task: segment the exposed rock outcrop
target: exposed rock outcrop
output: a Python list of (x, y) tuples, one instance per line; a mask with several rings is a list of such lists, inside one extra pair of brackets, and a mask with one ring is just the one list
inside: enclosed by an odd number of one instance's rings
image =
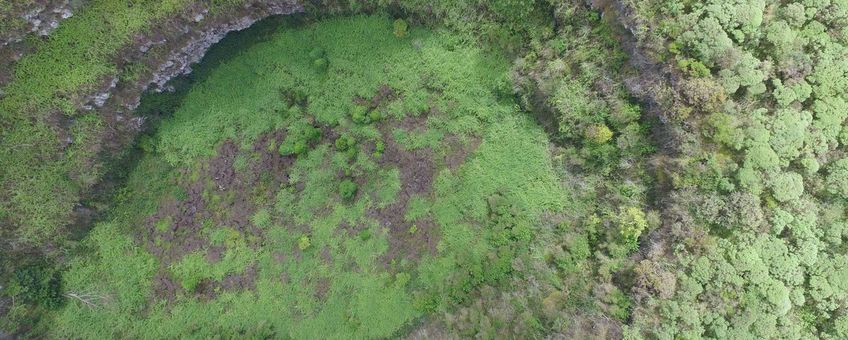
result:
[(74, 10), (84, 2), (76, 1), (72, 4), (69, 0), (39, 0), (32, 2), (17, 2), (13, 1), (9, 4), (9, 8), (0, 8), (0, 18), (3, 22), (3, 30), (0, 30), (0, 46), (6, 46), (13, 43), (19, 42), (28, 34), (32, 33), (41, 36), (46, 36), (53, 30), (59, 26), (60, 21), (72, 17)]
[(7, 84), (11, 78), (13, 65), (31, 50), (23, 41), (26, 36), (33, 35), (44, 37), (57, 28), (62, 20), (72, 17), (75, 11), (87, 1), (53, 0), (35, 0), (33, 1), (14, 1), (0, 2), (0, 86)]
[[(104, 79), (99, 91), (89, 96), (80, 106), (86, 109), (104, 107), (104, 113), (111, 112), (132, 111), (138, 105), (141, 93), (151, 87), (159, 91), (167, 90), (166, 85), (169, 79), (192, 72), (191, 66), (200, 60), (211, 46), (218, 42), (229, 32), (245, 29), (257, 21), (273, 15), (285, 15), (303, 11), (303, 6), (294, 0), (285, 0), (269, 1), (254, 0), (246, 2), (243, 6), (215, 15), (210, 15), (208, 9), (201, 5), (195, 5), (179, 16), (171, 18), (147, 32), (134, 38), (134, 43), (124, 49), (116, 62), (120, 68), (130, 64), (142, 64), (147, 71), (133, 81), (118, 82), (114, 79)], [(113, 99), (112, 104), (105, 99)]]

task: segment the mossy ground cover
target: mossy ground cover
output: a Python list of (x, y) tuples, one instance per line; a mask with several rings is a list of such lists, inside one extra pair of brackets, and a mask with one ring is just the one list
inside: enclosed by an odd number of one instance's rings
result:
[(131, 174), (109, 219), (97, 225), (84, 243), (90, 253), (75, 259), (64, 276), (66, 291), (76, 296), (54, 317), (52, 331), (56, 337), (208, 337), (236, 332), (248, 336), (269, 335), (298, 338), (361, 338), (388, 337), (428, 313), (443, 311), (463, 301), (481, 284), (496, 284), (511, 273), (514, 259), (530, 255), (534, 231), (546, 212), (562, 211), (570, 202), (551, 166), (547, 137), (511, 100), (505, 57), (467, 44), (450, 33), (411, 28), (403, 38), (394, 35), (393, 21), (381, 15), (328, 20), (281, 31), (222, 64), (192, 88), (176, 112), (146, 144), (148, 151)]

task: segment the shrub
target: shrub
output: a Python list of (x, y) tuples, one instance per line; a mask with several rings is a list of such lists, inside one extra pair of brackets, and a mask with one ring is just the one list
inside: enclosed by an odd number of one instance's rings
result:
[(371, 122), (377, 122), (381, 120), (382, 120), (383, 116), (381, 112), (377, 110), (374, 110), (368, 113), (368, 118), (370, 121)]
[(36, 264), (18, 268), (14, 273), (5, 294), (21, 299), (23, 302), (43, 306), (49, 308), (55, 308), (60, 306), (64, 303), (61, 284), (61, 278), (58, 272), (50, 269), (44, 264)]
[(348, 179), (346, 179), (340, 183), (339, 188), (340, 193), (342, 198), (346, 200), (350, 200), (354, 198), (358, 190), (357, 184), (352, 181)]
[(687, 72), (690, 76), (698, 78), (706, 77), (710, 75), (710, 70), (701, 62), (697, 60), (691, 59), (682, 59), (678, 61), (678, 68), (682, 71)]
[(375, 150), (373, 154), (374, 157), (376, 158), (380, 158), (382, 155), (385, 149), (385, 143), (382, 141), (377, 141), (375, 144)]
[(603, 144), (611, 140), (613, 136), (613, 132), (604, 124), (595, 124), (586, 129), (585, 134), (585, 138), (590, 142), (594, 144)]
[(298, 240), (298, 248), (302, 251), (306, 250), (307, 249), (311, 246), (311, 242), (309, 236), (307, 235), (302, 235)]
[(398, 19), (393, 22), (394, 35), (399, 38), (403, 38), (407, 36), (408, 34), (408, 25), (405, 21), (401, 19)]
[(356, 142), (354, 138), (348, 135), (343, 135), (336, 139), (335, 144), (337, 150), (340, 151), (345, 151), (349, 149), (351, 147), (355, 146)]
[(328, 62), (325, 51), (322, 49), (315, 48), (310, 52), (309, 56), (312, 60), (313, 66), (318, 72), (322, 72), (326, 70), (328, 66)]
[(288, 129), (288, 135), (279, 148), (279, 152), (284, 156), (293, 155), (300, 155), (306, 152), (309, 144), (318, 140), (321, 135), (320, 129), (312, 126), (304, 122), (299, 122), (291, 125)]
[(366, 107), (359, 106), (355, 106), (350, 110), (350, 115), (353, 122), (359, 124), (366, 124), (370, 123), (370, 121)]
[(326, 58), (321, 58), (313, 60), (313, 67), (319, 72), (325, 72), (328, 67), (328, 62)]
[(620, 234), (622, 237), (624, 244), (633, 249), (638, 249), (638, 239), (641, 234), (648, 226), (646, 215), (643, 211), (635, 207), (630, 207), (625, 209), (619, 214)]
[(270, 212), (266, 209), (261, 209), (253, 215), (252, 220), (251, 218), (252, 223), (256, 226), (264, 229), (270, 227), (272, 222)]

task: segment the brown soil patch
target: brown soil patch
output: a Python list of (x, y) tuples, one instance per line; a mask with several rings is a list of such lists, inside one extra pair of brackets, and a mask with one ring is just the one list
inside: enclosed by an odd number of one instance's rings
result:
[(317, 300), (321, 301), (325, 301), (331, 287), (332, 283), (330, 279), (326, 278), (321, 278), (316, 281), (315, 287), (315, 296)]
[(423, 218), (412, 222), (405, 223), (401, 226), (410, 226), (405, 228), (389, 229), (389, 248), (380, 260), (385, 264), (389, 265), (394, 261), (398, 261), (405, 260), (414, 262), (419, 260), (425, 254), (435, 255), (439, 237), (439, 231), (438, 226), (429, 218)]
[[(409, 201), (413, 196), (432, 197), (432, 186), (436, 171), (435, 157), (432, 149), (426, 148), (407, 150), (395, 140), (392, 131), (395, 127), (409, 130), (422, 129), (427, 118), (425, 116), (407, 118), (398, 122), (382, 125), (381, 130), (386, 147), (378, 163), (384, 167), (397, 167), (400, 173), (401, 188), (394, 203), (384, 208), (373, 208), (367, 213), (372, 217), (378, 220), (382, 226), (388, 229), (389, 239), (389, 248), (379, 261), (386, 267), (390, 267), (394, 261), (406, 259), (415, 262), (425, 254), (435, 254), (439, 234), (437, 225), (428, 219), (421, 219), (414, 221), (408, 221), (404, 219)], [(413, 225), (417, 228), (414, 232), (410, 232)]]
[(325, 264), (329, 266), (332, 265), (333, 260), (330, 248), (329, 247), (325, 245), (322, 249), (320, 253), (320, 257)]
[(395, 90), (385, 84), (383, 84), (377, 89), (377, 93), (369, 99), (358, 96), (354, 98), (354, 103), (365, 106), (367, 107), (369, 111), (378, 108), (382, 103), (396, 99), (397, 97)]
[(478, 137), (473, 137), (469, 142), (464, 142), (458, 137), (454, 135), (448, 135), (445, 139), (446, 143), (448, 146), (449, 150), (444, 158), (444, 165), (453, 172), (459, 169), (460, 165), (464, 164), (469, 155), (477, 149), (483, 140)]
[(239, 151), (237, 146), (231, 141), (227, 140), (218, 150), (218, 155), (208, 163), (209, 170), (208, 171), (209, 176), (214, 180), (218, 190), (224, 191), (236, 182), (236, 177), (234, 165), (235, 158)]
[(247, 267), (243, 273), (235, 273), (227, 275), (220, 283), (221, 287), (225, 290), (251, 290), (255, 288), (255, 279), (257, 275), (257, 269), (255, 265), (252, 265)]
[[(169, 198), (162, 204), (157, 212), (146, 220), (147, 228), (143, 231), (146, 249), (159, 259), (160, 266), (165, 267), (179, 260), (186, 254), (203, 249), (208, 246), (208, 241), (203, 238), (200, 232), (202, 228), (203, 221), (210, 216), (202, 197), (203, 187), (202, 182), (196, 182), (184, 187), (187, 197), (183, 200), (178, 200), (174, 198)], [(157, 224), (165, 224), (166, 228), (161, 229)]]
[[(287, 170), (293, 162), (293, 158), (281, 156), (275, 148), (269, 148), (268, 144), (278, 145), (285, 137), (285, 131), (274, 131), (260, 136), (250, 150), (241, 150), (233, 141), (225, 141), (218, 149), (217, 155), (206, 162), (198, 179), (192, 182), (179, 185), (186, 191), (183, 199), (170, 198), (163, 202), (157, 212), (146, 220), (147, 227), (139, 237), (147, 249), (159, 259), (160, 270), (154, 281), (154, 298), (173, 301), (174, 297), (182, 288), (169, 276), (168, 267), (190, 253), (198, 251), (205, 251), (206, 260), (212, 263), (220, 261), (226, 251), (226, 247), (212, 245), (204, 232), (204, 223), (214, 228), (227, 227), (238, 231), (253, 249), (257, 248), (262, 241), (262, 231), (249, 220), (257, 210), (256, 199), (268, 201), (283, 182), (288, 180)], [(253, 289), (257, 269), (251, 266), (242, 273), (231, 274), (220, 281), (207, 280), (201, 283), (193, 293), (199, 297), (214, 298), (221, 290)], [(239, 154), (249, 154), (248, 163), (245, 171), (236, 171), (234, 164)], [(167, 222), (167, 228), (160, 227)]]
[(366, 225), (359, 223), (352, 225), (345, 221), (342, 221), (340, 225), (336, 228), (335, 232), (337, 235), (343, 232), (350, 237), (358, 237), (362, 231), (366, 229)]
[(220, 261), (223, 257), (224, 251), (225, 253), (225, 247), (221, 246), (212, 246), (207, 249), (206, 258), (206, 260), (211, 263), (216, 263)]
[[(447, 149), (443, 159), (439, 159), (431, 148), (421, 148), (408, 151), (395, 140), (392, 131), (397, 128), (408, 131), (425, 132), (427, 115), (420, 115), (383, 125), (381, 129), (386, 148), (379, 162), (382, 167), (397, 167), (400, 173), (401, 188), (394, 203), (384, 208), (372, 208), (367, 214), (379, 221), (382, 226), (388, 229), (389, 248), (379, 261), (388, 268), (401, 261), (416, 262), (425, 254), (435, 255), (440, 233), (438, 225), (429, 217), (423, 217), (413, 221), (408, 221), (404, 218), (411, 198), (415, 196), (432, 199), (432, 185), (439, 167), (443, 166), (455, 172), (479, 145), (481, 141), (478, 137), (465, 141), (454, 135), (448, 135), (445, 140)], [(431, 109), (429, 114), (441, 114)], [(347, 231), (353, 236), (352, 229)]]
[(207, 279), (200, 282), (194, 292), (195, 296), (204, 301), (210, 301), (214, 299), (221, 293), (225, 291), (236, 291), (253, 290), (255, 287), (255, 279), (257, 275), (257, 270), (255, 265), (251, 265), (246, 268), (244, 272), (240, 273), (234, 273), (226, 275), (221, 281), (216, 281), (211, 279)]
[(279, 264), (284, 263), (287, 258), (287, 256), (285, 253), (277, 251), (273, 252), (272, 256), (275, 262)]
[(154, 276), (152, 284), (153, 296), (161, 299), (165, 299), (169, 304), (175, 300), (177, 293), (181, 288), (179, 284), (164, 270), (160, 269), (160, 271)]

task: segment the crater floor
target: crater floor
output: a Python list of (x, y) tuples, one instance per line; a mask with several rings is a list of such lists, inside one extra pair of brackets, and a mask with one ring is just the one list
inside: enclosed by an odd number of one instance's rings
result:
[(56, 319), (52, 335), (63, 338), (223, 336), (231, 335), (306, 338), (357, 338), (390, 336), (429, 313), (441, 311), (467, 299), (472, 288), (500, 281), (512, 271), (514, 260), (528, 255), (533, 243), (532, 233), (546, 214), (561, 212), (570, 200), (552, 168), (546, 134), (513, 103), (506, 60), (496, 52), (484, 51), (452, 34), (415, 29), (397, 32), (389, 18), (378, 16), (360, 16), (322, 21), (280, 31), (225, 62), (191, 88), (174, 115), (164, 120), (156, 133), (139, 141), (144, 154), (133, 170), (108, 218), (96, 226), (84, 242), (92, 252), (75, 260), (65, 275), (66, 292), (81, 303), (67, 303)]

